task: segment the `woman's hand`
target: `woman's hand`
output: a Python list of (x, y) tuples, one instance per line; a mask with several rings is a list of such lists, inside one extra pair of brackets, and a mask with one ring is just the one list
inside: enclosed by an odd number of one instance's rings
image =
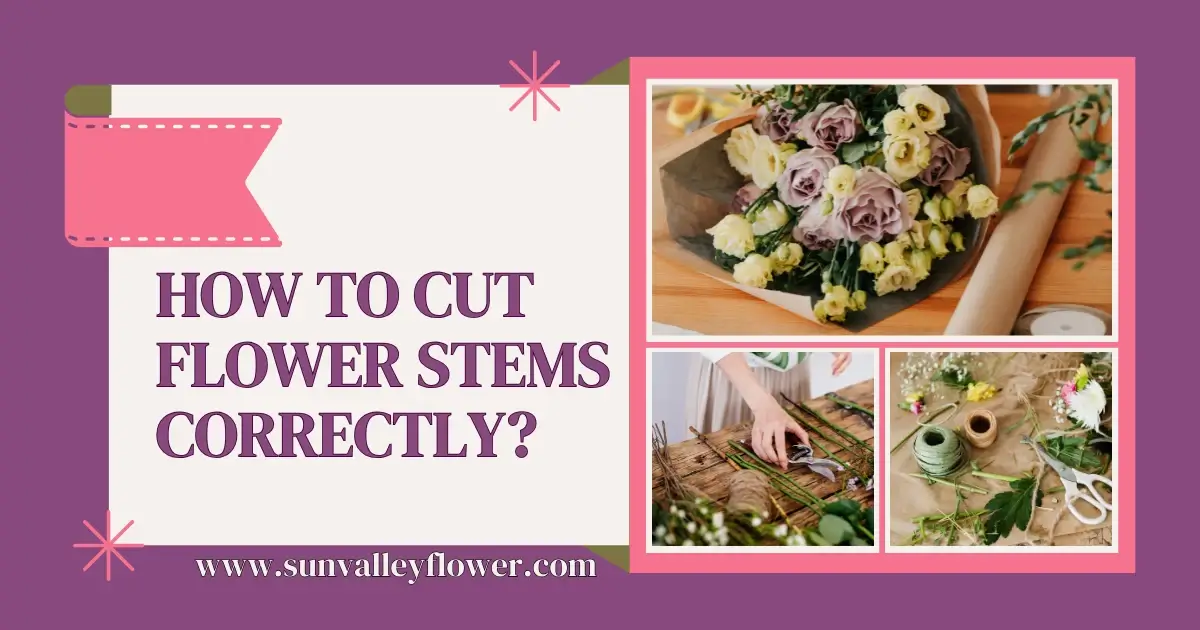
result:
[(769, 397), (750, 403), (754, 419), (751, 434), (753, 452), (766, 462), (777, 465), (784, 471), (788, 469), (787, 438), (789, 433), (795, 436), (806, 446), (810, 446), (808, 435), (773, 398)]
[(751, 440), (754, 453), (764, 461), (778, 466), (786, 472), (788, 464), (786, 436), (790, 433), (806, 445), (811, 446), (807, 433), (794, 421), (769, 392), (765, 390), (749, 366), (743, 353), (734, 352), (717, 361), (717, 366), (722, 370), (749, 407), (754, 419), (751, 431)]
[(840, 376), (849, 366), (852, 360), (852, 354), (847, 352), (842, 352), (840, 353), (833, 353), (834, 359), (833, 357), (832, 372), (833, 376)]

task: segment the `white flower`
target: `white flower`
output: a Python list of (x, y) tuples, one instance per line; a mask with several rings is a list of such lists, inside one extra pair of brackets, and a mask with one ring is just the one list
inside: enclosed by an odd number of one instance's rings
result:
[(751, 159), (757, 146), (757, 135), (749, 123), (733, 130), (724, 146), (725, 151), (731, 166), (741, 174), (747, 177), (751, 175)]
[(752, 231), (755, 236), (762, 236), (778, 230), (786, 225), (790, 218), (787, 210), (782, 202), (776, 200), (763, 206), (755, 211), (752, 227)]
[(720, 222), (710, 228), (705, 232), (713, 236), (713, 247), (723, 253), (738, 258), (744, 258), (754, 247), (754, 234), (752, 226), (743, 215), (735, 214), (725, 215)]
[(787, 537), (786, 546), (807, 546), (807, 542), (802, 535), (797, 534)]
[(761, 518), (757, 516), (753, 516), (751, 520), (751, 525), (756, 528), (762, 525), (763, 522)]
[(712, 523), (714, 527), (721, 528), (724, 523), (724, 516), (722, 512), (718, 512), (712, 516)]
[(733, 266), (732, 275), (735, 282), (748, 286), (759, 288), (765, 288), (772, 278), (774, 267), (770, 259), (759, 254), (755, 253), (749, 255), (742, 261)]
[(933, 133), (943, 128), (946, 123), (945, 117), (950, 111), (949, 104), (946, 99), (927, 86), (908, 86), (898, 97), (898, 104), (903, 108), (917, 128), (926, 133)]
[(782, 539), (787, 535), (788, 531), (788, 526), (785, 524), (781, 524), (774, 527), (773, 535), (777, 538)]
[(1084, 388), (1075, 392), (1068, 400), (1069, 416), (1087, 429), (1093, 431), (1099, 428), (1102, 415), (1106, 408), (1107, 402), (1103, 389), (1097, 381), (1089, 381)]
[(689, 534), (691, 534), (695, 533), (696, 529), (696, 524), (693, 522), (688, 522), (686, 526), (686, 530), (687, 530)]
[(669, 545), (673, 545), (675, 543), (676, 539), (674, 535), (672, 534), (668, 534), (665, 538), (665, 542)]
[(718, 544), (723, 546), (728, 544), (729, 540), (728, 530), (723, 527), (718, 530), (717, 535)]
[(694, 546), (695, 543), (692, 540), (688, 539), (690, 540), (685, 540), (682, 544), (682, 546)]
[(765, 136), (756, 136), (755, 148), (750, 160), (751, 180), (760, 188), (765, 190), (774, 184), (783, 172), (790, 157), (797, 152), (797, 147), (792, 144), (776, 144)]
[(664, 536), (666, 532), (665, 526), (659, 525), (654, 531), (654, 535), (660, 538)]

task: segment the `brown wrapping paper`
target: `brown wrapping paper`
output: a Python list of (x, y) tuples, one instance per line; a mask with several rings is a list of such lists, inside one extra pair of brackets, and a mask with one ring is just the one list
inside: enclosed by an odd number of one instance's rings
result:
[[(1011, 335), (1067, 195), (1044, 192), (1036, 197), (1032, 202), (1004, 217), (995, 228), (975, 267), (970, 280), (945, 330), (946, 335)], [(1019, 181), (1012, 195), (1019, 195), (1035, 182), (1056, 180), (1077, 172), (1081, 162), (1075, 138), (1063, 116), (1050, 123), (1032, 149)], [(1078, 98), (1078, 93), (1064, 89), (1057, 93), (1050, 107), (1056, 108)]]
[[(1017, 388), (1033, 389), (1033, 379), (1028, 378), (1018, 360), (998, 358), (994, 364), (997, 370), (989, 379), (1002, 392), (990, 400), (980, 403), (964, 403), (955, 415), (941, 424), (947, 428), (959, 430), (974, 410), (987, 409), (997, 420), (996, 441), (984, 449), (971, 447), (969, 457), (975, 460), (988, 472), (1016, 477), (1037, 470), (1038, 458), (1033, 449), (1021, 443), (1021, 438), (1031, 432), (1028, 424), (1012, 431), (1007, 430), (1024, 419), (1025, 407), (1012, 393)], [(917, 526), (911, 521), (918, 516), (952, 513), (956, 504), (955, 488), (908, 476), (920, 472), (912, 452), (911, 439), (889, 456), (889, 545), (908, 546)], [(1027, 532), (1016, 531), (993, 546), (1036, 545), (1081, 546), (1110, 545), (1112, 540), (1112, 514), (1103, 524), (1091, 526), (1082, 524), (1065, 511), (1060, 480), (1047, 466), (1040, 487), (1046, 494), (1041, 508), (1035, 511), (1031, 526)], [(1005, 482), (965, 475), (960, 482), (988, 490), (988, 495), (967, 493), (963, 511), (982, 509), (994, 494), (1008, 489)], [(917, 426), (917, 417), (911, 413), (897, 409), (889, 412), (888, 447), (892, 449)], [(1052, 392), (1057, 383), (1052, 375), (1034, 395), (1033, 401), (1043, 430), (1057, 428), (1044, 396)], [(899, 371), (907, 357), (907, 352), (891, 355), (891, 401), (903, 401)], [(953, 396), (942, 395), (927, 400), (927, 408), (934, 409), (954, 400)], [(1081, 354), (1057, 353), (1063, 364), (1074, 365), (1083, 358)], [(957, 545), (975, 545), (963, 535)], [(1090, 508), (1085, 505), (1079, 508), (1086, 514), (1091, 514)], [(1019, 379), (1015, 387), (1005, 388)], [(944, 420), (948, 414), (935, 420)]]
[[(743, 183), (743, 178), (727, 165), (723, 145), (729, 131), (754, 119), (754, 109), (749, 110), (700, 129), (656, 151), (652, 160), (652, 247), (655, 255), (815, 322), (812, 296), (749, 287), (733, 282), (731, 274), (712, 262), (711, 241), (704, 232), (727, 214), (733, 192)], [(849, 332), (858, 332), (902, 309), (919, 302), (965, 273), (982, 250), (989, 222), (984, 220), (969, 225), (962, 231), (969, 251), (952, 254), (934, 266), (930, 276), (913, 292), (897, 292), (881, 297), (871, 297), (867, 311), (858, 313), (839, 327)], [(998, 128), (989, 111), (986, 91), (982, 85), (953, 86), (952, 108), (959, 108), (973, 123), (973, 159), (978, 160), (987, 176), (987, 183), (994, 188), (998, 185), (1001, 164)]]

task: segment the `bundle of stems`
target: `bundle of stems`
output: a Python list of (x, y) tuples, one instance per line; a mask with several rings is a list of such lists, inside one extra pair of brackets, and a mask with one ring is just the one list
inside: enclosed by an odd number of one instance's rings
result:
[(668, 452), (665, 423), (659, 423), (653, 426), (652, 441), (653, 458), (660, 470), (663, 481), (664, 494), (668, 502), (690, 498), (681, 478), (670, 461)]
[[(861, 479), (869, 479), (872, 475), (863, 473), (855, 467), (834, 455), (825, 445), (813, 438), (815, 436), (839, 449), (860, 459), (867, 464), (867, 470), (874, 471), (874, 453), (873, 448), (849, 432), (833, 424), (820, 413), (804, 404), (793, 401), (786, 396), (780, 396), (793, 408), (785, 410), (810, 434), (810, 442), (827, 457), (853, 472)], [(793, 410), (799, 410), (816, 420), (841, 439), (833, 438), (810, 422), (806, 422), (804, 416)]]
[[(766, 475), (775, 489), (785, 496), (819, 514), (824, 516), (828, 502), (822, 499), (800, 484), (796, 480), (763, 461), (746, 446), (734, 440), (729, 440), (728, 444), (737, 452), (728, 454), (729, 459), (741, 467), (760, 471)], [(874, 540), (873, 534), (859, 523), (853, 523), (856, 530), (870, 540)]]

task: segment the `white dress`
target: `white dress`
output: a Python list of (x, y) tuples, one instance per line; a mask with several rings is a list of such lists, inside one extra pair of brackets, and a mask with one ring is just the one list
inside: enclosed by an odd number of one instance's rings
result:
[[(706, 434), (753, 419), (751, 412), (741, 395), (733, 386), (716, 363), (732, 352), (720, 350), (708, 350), (697, 354), (689, 380), (688, 408), (686, 414), (691, 426)], [(776, 397), (781, 394), (799, 402), (809, 398), (807, 353), (797, 352), (745, 353), (747, 362), (766, 391)]]

